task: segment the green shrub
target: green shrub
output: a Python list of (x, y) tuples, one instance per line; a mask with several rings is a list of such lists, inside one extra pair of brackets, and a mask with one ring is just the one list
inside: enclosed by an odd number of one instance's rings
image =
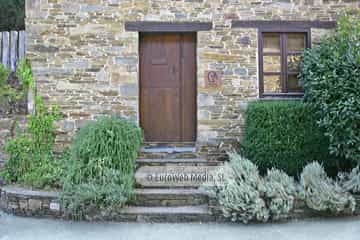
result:
[(232, 153), (230, 156), (230, 162), (228, 162), (221, 168), (217, 174), (224, 177), (218, 179), (213, 183), (207, 184), (204, 188), (212, 197), (216, 198), (224, 216), (234, 221), (240, 221), (246, 223), (250, 221), (256, 221), (265, 222), (270, 219), (277, 220), (283, 218), (287, 218), (294, 207), (294, 202), (298, 193), (294, 179), (288, 176), (284, 172), (274, 169), (270, 170), (265, 178), (261, 177), (255, 164), (237, 154)]
[(27, 60), (21, 60), (18, 64), (16, 72), (16, 78), (12, 73), (11, 75), (9, 69), (0, 64), (0, 114), (6, 114), (17, 113), (21, 111), (24, 107), (29, 89), (34, 89), (34, 83), (31, 70), (30, 65)]
[(24, 30), (25, 28), (25, 0), (0, 0), (0, 31), (19, 30)]
[(3, 86), (8, 83), (7, 82), (7, 81), (10, 74), (10, 70), (2, 65), (1, 63), (0, 65), (0, 85)]
[(7, 114), (11, 105), (11, 104), (16, 98), (16, 89), (12, 88), (8, 82), (8, 79), (10, 75), (10, 70), (7, 68), (0, 64), (0, 113)]
[(358, 166), (349, 172), (343, 172), (338, 174), (338, 179), (340, 184), (346, 191), (358, 194), (360, 193), (360, 166)]
[(266, 201), (269, 209), (270, 215), (272, 219), (276, 220), (288, 217), (290, 212), (294, 209), (295, 204), (296, 196), (298, 196), (298, 189), (294, 179), (286, 174), (282, 170), (272, 169), (268, 170), (267, 174), (264, 179)]
[(57, 189), (61, 188), (60, 183), (61, 176), (62, 172), (62, 166), (61, 162), (57, 157), (52, 154), (43, 154), (41, 155), (33, 155), (33, 160), (32, 158), (33, 163), (31, 164), (29, 169), (19, 178), (18, 182), (26, 186), (32, 187), (38, 189)]
[[(320, 212), (330, 212), (334, 214), (352, 214), (355, 210), (356, 203), (354, 198), (348, 191), (353, 189), (348, 189), (344, 187), (336, 181), (329, 178), (324, 169), (319, 163), (315, 162), (307, 164), (301, 174), (300, 184), (281, 170), (274, 169), (268, 170), (264, 178), (260, 175), (256, 165), (250, 161), (237, 154), (230, 153), (230, 161), (225, 163), (215, 174), (220, 177), (206, 184), (202, 187), (211, 197), (216, 199), (224, 217), (231, 219), (233, 221), (240, 221), (246, 223), (253, 221), (266, 222), (269, 220), (287, 219), (294, 210), (296, 201), (305, 201), (307, 207)], [(350, 174), (354, 180), (345, 179), (347, 183), (352, 182), (346, 186), (359, 187), (359, 171), (357, 167)]]
[[(53, 148), (55, 140), (55, 121), (60, 118), (59, 112), (57, 107), (47, 108), (40, 97), (35, 97), (35, 113), (29, 115), (26, 128), (23, 132), (19, 131), (14, 138), (10, 140), (6, 143), (5, 150), (9, 156), (1, 175), (9, 182), (37, 188), (50, 188), (59, 187), (59, 182), (61, 170), (60, 164), (53, 154)], [(18, 75), (25, 88), (30, 88), (32, 92), (34, 87), (30, 66), (24, 61), (19, 66)]]
[(205, 186), (205, 190), (213, 197), (217, 199), (218, 202), (224, 217), (229, 218), (235, 222), (240, 221), (246, 223), (250, 221), (257, 221), (266, 222), (269, 218), (269, 212), (266, 206), (265, 202), (262, 198), (265, 188), (256, 166), (251, 162), (243, 158), (236, 154), (230, 154), (230, 161), (225, 163), (225, 165), (221, 168), (217, 174), (224, 177), (222, 179), (218, 179), (212, 184)]
[(123, 205), (131, 197), (133, 185), (135, 159), (136, 159), (138, 150), (142, 143), (142, 131), (134, 124), (128, 121), (114, 117), (105, 117), (89, 124), (80, 129), (75, 138), (71, 148), (70, 156), (64, 163), (65, 167), (64, 176), (62, 181), (63, 189), (61, 200), (69, 215), (76, 219), (80, 219), (86, 216), (93, 209), (117, 209)]
[(40, 97), (36, 97), (36, 113), (29, 116), (26, 130), (22, 133), (18, 133), (15, 138), (8, 141), (5, 147), (5, 149), (9, 157), (2, 174), (7, 181), (37, 188), (49, 188), (58, 187), (60, 167), (55, 159), (53, 152), (53, 147), (55, 139), (55, 121), (60, 118), (57, 108), (50, 108), (45, 107)]
[(318, 123), (324, 130), (325, 134), (329, 140), (329, 147), (330, 153), (343, 158), (349, 159), (356, 163), (360, 158), (360, 94), (360, 20), (360, 13), (358, 12), (352, 16), (345, 16), (339, 19), (335, 35), (322, 40), (321, 44), (304, 52), (301, 67), (301, 77), (305, 91), (305, 100), (313, 105), (319, 119)]
[(31, 89), (33, 90), (35, 87), (35, 83), (33, 79), (33, 76), (31, 67), (29, 62), (27, 59), (23, 59), (17, 63), (16, 74), (17, 79), (18, 79), (23, 87), (24, 91), (27, 93), (28, 90)]
[(306, 205), (310, 208), (319, 211), (327, 211), (338, 214), (343, 213), (351, 213), (355, 211), (355, 199), (344, 189), (335, 181), (328, 177), (322, 166), (318, 162), (314, 162), (307, 165), (304, 169), (301, 175), (301, 185), (304, 189)]
[(257, 165), (262, 173), (266, 173), (267, 169), (276, 168), (284, 171), (293, 176), (298, 176), (305, 165), (312, 161), (318, 161), (322, 162), (328, 167), (334, 168), (336, 164), (336, 160), (328, 154), (328, 142), (316, 124), (316, 119), (310, 106), (299, 101), (263, 101), (261, 102), (254, 102), (249, 105), (246, 114), (245, 136), (242, 145), (243, 154)]

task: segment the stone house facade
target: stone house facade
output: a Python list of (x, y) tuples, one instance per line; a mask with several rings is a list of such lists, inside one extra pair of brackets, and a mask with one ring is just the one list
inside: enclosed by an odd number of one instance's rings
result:
[[(26, 0), (27, 57), (31, 62), (39, 94), (50, 104), (58, 105), (65, 118), (58, 123), (57, 147), (62, 148), (69, 143), (77, 128), (101, 116), (115, 114), (134, 121), (145, 128), (147, 140), (159, 142), (194, 142), (199, 152), (209, 158), (215, 158), (241, 140), (244, 122), (244, 111), (249, 101), (271, 97), (297, 97), (301, 95), (294, 79), (296, 72), (290, 65), (296, 62), (299, 46), (308, 47), (318, 41), (322, 35), (331, 33), (337, 17), (346, 9), (360, 9), (359, 0), (77, 0)], [(183, 83), (189, 79), (189, 85)]]

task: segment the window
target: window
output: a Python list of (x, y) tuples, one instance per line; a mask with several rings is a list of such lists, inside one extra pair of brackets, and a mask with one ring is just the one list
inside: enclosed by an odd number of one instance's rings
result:
[(298, 76), (302, 50), (308, 47), (308, 33), (306, 32), (283, 33), (273, 32), (261, 32), (259, 57), (260, 63), (260, 92), (261, 96), (272, 95), (302, 95), (303, 90), (299, 84)]

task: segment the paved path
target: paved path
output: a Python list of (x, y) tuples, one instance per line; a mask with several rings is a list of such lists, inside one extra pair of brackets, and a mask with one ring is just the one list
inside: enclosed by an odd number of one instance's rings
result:
[(360, 240), (360, 218), (352, 218), (329, 220), (318, 220), (301, 221), (279, 224), (257, 224), (253, 225), (231, 224), (166, 224), (106, 223), (69, 222), (54, 220), (37, 219), (13, 217), (0, 212), (0, 240), (94, 240), (129, 240), (192, 240), (225, 240), (229, 239), (244, 240), (265, 240), (269, 239), (278, 240), (342, 240)]

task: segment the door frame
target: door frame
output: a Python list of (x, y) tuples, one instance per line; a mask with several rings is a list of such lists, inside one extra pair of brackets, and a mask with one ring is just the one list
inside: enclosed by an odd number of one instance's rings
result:
[[(182, 39), (184, 34), (192, 34), (194, 38), (195, 49), (194, 54), (195, 52), (194, 66), (195, 70), (194, 72), (195, 76), (194, 77), (195, 81), (194, 85), (195, 95), (195, 117), (194, 122), (195, 126), (194, 135), (195, 133), (194, 141), (191, 141), (191, 143), (196, 143), (198, 138), (198, 55), (197, 51), (198, 39), (197, 33), (196, 31), (192, 32), (186, 31), (180, 32), (174, 31), (168, 32), (170, 31), (162, 31), (140, 32), (139, 30), (138, 35), (138, 90), (138, 123), (141, 128), (142, 126), (142, 119), (141, 106), (142, 102), (141, 91), (142, 88), (141, 83), (141, 59), (142, 55), (141, 52), (142, 36), (146, 34), (146, 35), (150, 34), (178, 34), (182, 36)], [(181, 50), (183, 47), (183, 42), (182, 40), (180, 44)], [(182, 94), (183, 88), (181, 88), (181, 96), (182, 98)], [(182, 143), (188, 143), (185, 141), (179, 141)], [(182, 111), (181, 113), (181, 117), (183, 115)], [(183, 121), (181, 119), (181, 125)]]

